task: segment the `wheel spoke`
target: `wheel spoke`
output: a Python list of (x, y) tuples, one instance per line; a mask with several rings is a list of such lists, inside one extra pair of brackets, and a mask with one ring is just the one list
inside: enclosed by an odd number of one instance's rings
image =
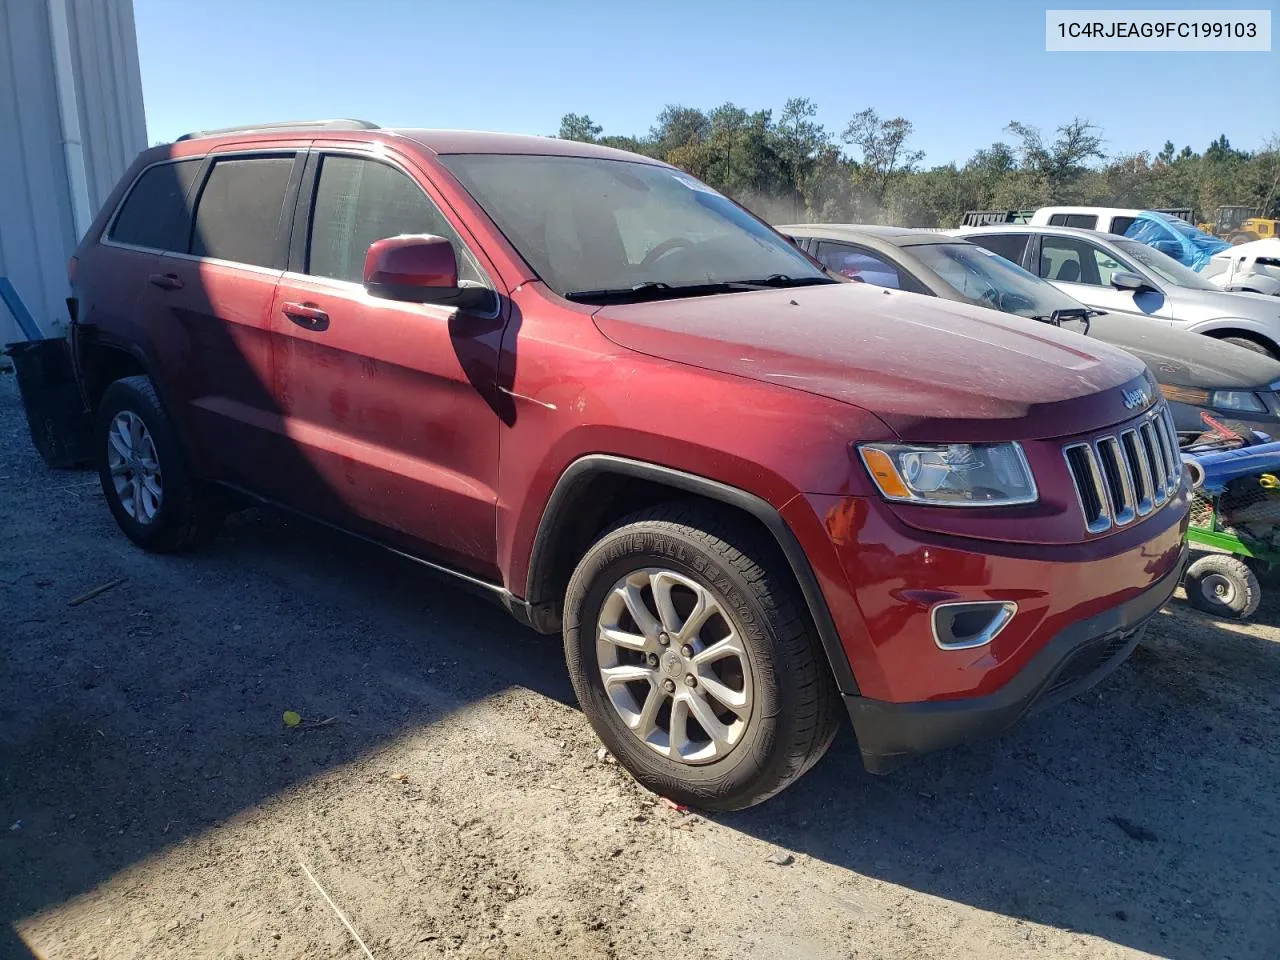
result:
[(645, 665), (629, 664), (602, 668), (601, 671), (606, 687), (610, 687), (635, 681), (646, 681), (652, 684), (655, 676), (655, 671)]
[(131, 469), (127, 463), (122, 462), (110, 465), (110, 472), (112, 476), (121, 476), (127, 473)]
[(141, 451), (143, 445), (146, 437), (145, 427), (139, 417), (131, 415), (128, 421), (131, 447), (135, 450)]
[(726, 748), (731, 745), (729, 729), (717, 718), (706, 700), (696, 694), (688, 698), (689, 708), (696, 720), (717, 747)]
[(683, 696), (673, 699), (670, 715), (668, 744), (671, 759), (679, 760), (689, 744), (687, 732), (687, 723), (689, 712), (689, 700)]
[(659, 631), (660, 626), (652, 611), (646, 605), (639, 587), (631, 583), (625, 583), (615, 591), (623, 600), (628, 612), (641, 632), (647, 637), (654, 638)]
[(735, 632), (696, 653), (692, 659), (695, 664), (703, 666), (728, 656), (735, 656), (741, 659), (746, 655)]
[(628, 725), (641, 739), (648, 740), (658, 728), (656, 720), (658, 714), (665, 699), (664, 695), (656, 684), (651, 684), (644, 703), (639, 714), (635, 715), (634, 720), (628, 721)]
[(630, 650), (642, 652), (646, 651), (648, 643), (646, 637), (609, 627), (600, 627), (599, 639), (615, 646)]
[(750, 703), (748, 688), (744, 687), (742, 691), (733, 690), (720, 681), (718, 677), (708, 672), (700, 672), (698, 676), (700, 689), (734, 712), (740, 718), (744, 718), (749, 713)]
[(670, 634), (677, 634), (680, 626), (680, 618), (675, 608), (671, 592), (674, 587), (684, 582), (668, 571), (656, 571), (650, 575), (650, 583), (659, 619), (663, 630)]
[(131, 450), (127, 436), (122, 430), (121, 425), (117, 424), (109, 434), (109, 440), (112, 447), (119, 456), (126, 459), (130, 456)]

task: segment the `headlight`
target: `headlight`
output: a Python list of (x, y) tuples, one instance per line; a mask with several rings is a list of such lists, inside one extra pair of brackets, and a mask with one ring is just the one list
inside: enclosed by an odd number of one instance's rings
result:
[(921, 445), (880, 443), (859, 446), (858, 450), (864, 464), (883, 496), (889, 500), (932, 505), (957, 506), (1006, 506), (1036, 502), (1038, 496), (1034, 480), (1021, 447), (1018, 443)]
[(1218, 409), (1242, 412), (1265, 413), (1267, 408), (1257, 394), (1249, 391), (1215, 391), (1210, 395), (1209, 405)]

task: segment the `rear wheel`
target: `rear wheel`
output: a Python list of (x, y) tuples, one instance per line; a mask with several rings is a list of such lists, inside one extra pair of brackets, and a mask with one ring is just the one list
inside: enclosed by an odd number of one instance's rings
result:
[(1256, 611), (1262, 595), (1257, 575), (1238, 557), (1216, 554), (1201, 557), (1190, 564), (1186, 572), (1184, 584), (1188, 600), (1193, 607), (1216, 616), (1233, 619), (1247, 619)]
[(1229, 242), (1233, 245), (1238, 245), (1259, 239), (1257, 235), (1251, 232), (1244, 231), (1235, 234), (1231, 236)]
[(145, 376), (131, 376), (115, 382), (105, 392), (97, 413), (96, 456), (100, 480), (109, 508), (123, 532), (138, 545), (155, 552), (174, 552), (193, 548), (213, 536), (221, 525), (225, 511), (192, 477), (174, 431), (162, 407), (152, 382)]
[(571, 580), (566, 596), (564, 640), (569, 673), (582, 708), (605, 745), (642, 785), (678, 802), (712, 810), (740, 810), (773, 796), (808, 770), (826, 751), (837, 730), (840, 702), (830, 671), (788, 569), (772, 545), (714, 511), (676, 503), (634, 514), (600, 538), (585, 554)]

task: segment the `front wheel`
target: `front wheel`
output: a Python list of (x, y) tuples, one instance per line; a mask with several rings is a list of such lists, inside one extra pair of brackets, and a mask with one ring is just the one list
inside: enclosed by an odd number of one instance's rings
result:
[(1265, 345), (1254, 340), (1242, 337), (1223, 337), (1222, 341), (1226, 343), (1232, 344), (1263, 355), (1278, 359), (1274, 351), (1270, 349)]
[(709, 810), (738, 810), (767, 800), (807, 771), (825, 752), (837, 731), (840, 701), (828, 666), (789, 570), (773, 545), (717, 512), (694, 505), (671, 504), (632, 515), (600, 538), (584, 555), (569, 584), (564, 609), (564, 643), (570, 676), (583, 711), (608, 750), (647, 788), (676, 801)]
[(1216, 616), (1233, 619), (1247, 619), (1257, 610), (1261, 596), (1260, 584), (1254, 571), (1238, 557), (1218, 554), (1210, 554), (1193, 561), (1186, 570), (1184, 585), (1188, 600), (1193, 607)]

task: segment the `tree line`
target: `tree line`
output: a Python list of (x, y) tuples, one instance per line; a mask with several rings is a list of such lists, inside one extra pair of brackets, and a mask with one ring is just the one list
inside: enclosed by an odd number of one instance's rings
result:
[(1280, 196), (1280, 141), (1274, 134), (1259, 151), (1238, 150), (1222, 135), (1200, 152), (1167, 141), (1159, 151), (1112, 155), (1107, 153), (1101, 128), (1078, 116), (1047, 135), (1032, 125), (1013, 120), (1003, 129), (1009, 136), (977, 151), (964, 162), (926, 166), (924, 153), (911, 147), (913, 124), (902, 117), (885, 118), (871, 107), (856, 113), (839, 133), (816, 122), (817, 106), (809, 98), (791, 98), (776, 117), (771, 109), (749, 111), (730, 102), (710, 110), (668, 105), (645, 135), (608, 135), (589, 116), (570, 113), (562, 118), (558, 137), (603, 144), (661, 159), (690, 173), (774, 223), (801, 221), (883, 223), (914, 227), (955, 227), (967, 210), (1029, 209), (1050, 204), (1081, 204), (1144, 208), (1193, 208), (1198, 219), (1210, 218), (1219, 204), (1243, 204), (1274, 217)]

